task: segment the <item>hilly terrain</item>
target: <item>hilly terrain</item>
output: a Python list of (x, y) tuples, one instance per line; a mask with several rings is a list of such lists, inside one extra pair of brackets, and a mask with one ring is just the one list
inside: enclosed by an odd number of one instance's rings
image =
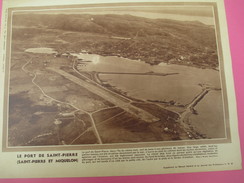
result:
[[(158, 64), (162, 62), (167, 63), (174, 63), (178, 64), (204, 68), (211, 68), (215, 69), (218, 65), (218, 61), (215, 31), (213, 27), (198, 22), (180, 21), (165, 19), (151, 19), (129, 15), (117, 15), (113, 14), (103, 15), (77, 14), (13, 14), (13, 40), (22, 41), (39, 41), (43, 43), (50, 43), (55, 41), (58, 36), (59, 42), (59, 49), (64, 52), (67, 51), (76, 51), (85, 50), (90, 53), (113, 56), (119, 56), (132, 59), (141, 60), (153, 65)], [(54, 38), (45, 38), (45, 42), (42, 38), (47, 37), (51, 30), (56, 31), (58, 35)], [(57, 48), (54, 44), (52, 47)]]

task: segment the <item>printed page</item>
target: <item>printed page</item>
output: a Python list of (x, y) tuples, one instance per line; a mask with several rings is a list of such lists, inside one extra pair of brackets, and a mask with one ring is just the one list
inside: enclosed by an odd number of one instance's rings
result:
[(1, 34), (1, 73), (0, 81), (2, 86), (0, 116), (0, 178), (47, 177), (85, 177), (153, 174), (230, 170), (241, 169), (241, 160), (236, 109), (235, 95), (224, 5), (223, 1), (211, 0), (171, 1), (161, 0), (152, 2), (146, 1), (95, 1), (89, 2), (71, 0), (67, 1), (28, 0), (22, 1), (12, 0), (3, 2)]

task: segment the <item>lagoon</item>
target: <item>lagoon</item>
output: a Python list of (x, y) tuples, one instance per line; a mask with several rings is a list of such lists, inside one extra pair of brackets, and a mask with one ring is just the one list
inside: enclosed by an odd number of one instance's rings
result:
[[(78, 69), (81, 71), (96, 72), (107, 72), (109, 73), (100, 73), (99, 76), (103, 83), (107, 83), (116, 88), (124, 92), (131, 97), (142, 100), (156, 100), (168, 102), (172, 100), (178, 104), (187, 105), (202, 91), (202, 87), (199, 85), (204, 85), (219, 89), (221, 88), (220, 75), (219, 71), (208, 69), (204, 69), (174, 64), (168, 65), (164, 63), (157, 65), (150, 65), (142, 61), (134, 60), (112, 56), (102, 56), (94, 54), (81, 54), (74, 54), (74, 56), (84, 60), (90, 61), (79, 65)], [(191, 124), (196, 128), (199, 133), (205, 134), (207, 138), (221, 138), (225, 137), (225, 129), (223, 105), (222, 90), (214, 91), (216, 90), (211, 90), (197, 105), (195, 108), (198, 114), (192, 114), (189, 119)], [(110, 74), (109, 72), (130, 73), (144, 73), (148, 72), (165, 73), (179, 73), (177, 74), (164, 76), (146, 75), (120, 74)]]

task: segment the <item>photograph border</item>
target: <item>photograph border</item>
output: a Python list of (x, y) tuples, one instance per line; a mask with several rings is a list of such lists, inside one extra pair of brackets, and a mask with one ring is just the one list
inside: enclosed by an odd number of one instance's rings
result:
[[(5, 43), (6, 49), (5, 65), (4, 96), (4, 108), (3, 115), (4, 113), (3, 128), (3, 146), (2, 148), (4, 152), (33, 151), (46, 151), (69, 150), (76, 150), (99, 149), (128, 148), (152, 147), (169, 146), (190, 145), (213, 144), (227, 143), (231, 143), (230, 125), (229, 114), (228, 99), (226, 86), (225, 63), (220, 32), (219, 16), (216, 2), (160, 2), (146, 3), (140, 2), (136, 3), (111, 3), (93, 4), (71, 5), (48, 6), (32, 7), (26, 7), (10, 8), (8, 9), (7, 32), (7, 39)], [(12, 26), (12, 13), (15, 11), (45, 10), (43, 9), (52, 10), (50, 9), (88, 8), (101, 7), (105, 8), (109, 6), (139, 6), (143, 7), (148, 5), (153, 6), (159, 6), (157, 5), (166, 6), (212, 6), (214, 14), (215, 26), (215, 30), (217, 46), (219, 66), (220, 69), (219, 74), (221, 82), (222, 89), (222, 93), (224, 116), (225, 131), (226, 137), (224, 138), (205, 139), (197, 140), (189, 140), (167, 141), (146, 142), (126, 143), (97, 144), (85, 145), (72, 145), (62, 146), (58, 145), (42, 146), (22, 146), (8, 147), (8, 126), (9, 92), (11, 56), (11, 48)]]

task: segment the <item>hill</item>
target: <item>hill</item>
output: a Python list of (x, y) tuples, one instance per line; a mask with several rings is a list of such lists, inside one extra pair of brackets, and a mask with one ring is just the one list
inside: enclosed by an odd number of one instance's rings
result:
[[(216, 43), (215, 30), (211, 27), (198, 22), (180, 21), (165, 19), (151, 19), (133, 16), (131, 15), (117, 15), (113, 14), (103, 15), (77, 14), (70, 15), (64, 14), (15, 14), (13, 17), (13, 23), (14, 27), (25, 26), (25, 30), (34, 28), (59, 30), (72, 32), (92, 34), (94, 39), (90, 39), (86, 37), (73, 40), (67, 36), (62, 38), (67, 42), (80, 50), (83, 49), (90, 51), (88, 52), (104, 55), (115, 55), (133, 59), (138, 59), (143, 60), (151, 64), (157, 64), (162, 62), (169, 63), (174, 63), (194, 66), (206, 68), (216, 68), (218, 65), (217, 48)], [(17, 27), (13, 32), (13, 38), (19, 39), (18, 36), (23, 34)]]

